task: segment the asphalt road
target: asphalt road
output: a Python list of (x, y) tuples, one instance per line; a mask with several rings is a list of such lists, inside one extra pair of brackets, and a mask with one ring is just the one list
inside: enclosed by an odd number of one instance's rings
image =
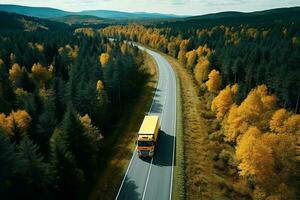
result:
[(166, 59), (157, 53), (139, 46), (140, 49), (144, 50), (154, 58), (157, 64), (159, 72), (159, 79), (157, 87), (149, 113), (155, 115), (159, 115), (161, 120), (161, 133), (158, 139), (158, 144), (156, 147), (154, 158), (146, 158), (140, 159), (137, 155), (137, 151), (135, 150), (129, 164), (123, 180), (120, 186), (116, 199), (121, 200), (168, 200), (172, 198), (173, 167), (175, 163), (174, 158), (175, 154), (176, 108), (176, 82), (175, 73)]

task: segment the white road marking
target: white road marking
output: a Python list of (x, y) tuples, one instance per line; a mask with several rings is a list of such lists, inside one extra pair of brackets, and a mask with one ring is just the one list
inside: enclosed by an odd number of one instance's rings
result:
[[(142, 200), (144, 200), (145, 196), (145, 195), (147, 188), (148, 183), (151, 171), (153, 162), (153, 158), (152, 156), (150, 166), (148, 170), (148, 173), (145, 186), (144, 188), (143, 197), (142, 195)], [(165, 109), (162, 109), (161, 118), (161, 124), (162, 124), (164, 117), (163, 119)], [(166, 103), (167, 96), (165, 93), (166, 98), (165, 96), (164, 102), (162, 106), (162, 108), (164, 108)], [(159, 66), (159, 64), (158, 61), (155, 59), (155, 60)]]
[[(176, 123), (177, 119), (176, 117), (177, 111), (175, 111), (175, 122), (173, 118), (173, 122), (174, 132), (173, 149), (172, 162), (171, 176), (170, 193), (169, 198), (170, 200), (172, 199), (173, 179), (173, 172), (175, 156), (176, 133)], [(175, 74), (169, 62), (164, 59), (161, 55), (155, 52), (153, 56), (151, 53), (154, 52), (144, 48), (143, 49), (139, 46), (137, 46), (141, 49), (145, 51), (154, 58), (154, 59), (159, 67), (159, 65), (166, 65), (163, 63), (159, 62), (159, 58), (162, 57), (165, 61), (168, 66), (168, 71), (174, 74)], [(126, 178), (131, 165), (133, 159), (137, 151), (137, 145), (135, 149), (135, 150), (128, 166), (125, 174), (119, 189), (116, 199), (117, 200)], [(151, 171), (153, 162), (153, 156), (151, 159), (150, 167), (149, 167), (146, 181), (143, 193), (142, 200), (144, 200)], [(159, 75), (160, 77), (159, 73), (158, 74), (158, 83), (156, 89), (155, 94), (153, 98), (151, 106), (149, 111), (148, 114), (150, 114), (154, 103), (155, 98), (157, 95), (159, 82), (160, 80)], [(165, 109), (162, 109), (161, 118), (161, 125), (162, 123)], [(165, 95), (164, 102), (162, 108), (164, 108), (166, 103), (167, 97), (166, 93)], [(175, 109), (177, 109), (176, 106), (176, 101), (177, 95), (176, 97), (177, 90), (175, 90)], [(175, 88), (177, 87), (176, 82), (176, 78), (175, 81)], [(167, 82), (169, 81), (169, 77), (167, 77)], [(168, 86), (167, 84), (165, 90), (167, 90)], [(157, 68), (158, 72), (159, 72), (159, 68), (158, 66)], [(162, 68), (165, 69), (167, 68)]]
[(175, 154), (176, 138), (176, 131), (177, 115), (177, 82), (175, 73), (172, 68), (172, 71), (175, 77), (175, 99), (174, 97), (175, 101), (175, 123), (173, 120), (174, 132), (173, 149), (172, 167), (171, 172), (171, 178), (170, 191), (169, 200), (173, 199), (172, 198), (173, 183), (173, 179), (174, 171), (173, 173), (174, 166)]
[(125, 174), (122, 181), (121, 185), (118, 191), (117, 195), (115, 199), (117, 200), (120, 193), (121, 189), (123, 185), (127, 175), (133, 159), (135, 155), (137, 150), (137, 146), (136, 146), (133, 154), (130, 161)]
[(144, 200), (147, 187), (148, 183), (151, 170), (153, 161), (153, 157), (152, 156), (150, 166), (148, 172), (146, 181), (143, 193), (142, 200)]
[[(130, 161), (124, 176), (121, 184), (118, 191), (117, 195), (115, 199), (116, 200), (118, 199), (120, 193), (126, 178), (131, 165), (133, 159), (137, 151), (137, 146), (136, 146), (133, 154)], [(149, 114), (153, 106), (155, 97), (157, 96), (158, 88), (159, 80), (160, 82), (159, 76), (158, 74), (158, 78), (157, 85), (154, 97), (153, 97), (149, 112), (147, 113)], [(157, 67), (158, 73), (159, 71), (159, 67)], [(156, 60), (152, 55), (148, 53), (150, 55)], [(152, 165), (152, 160), (151, 163)], [(151, 169), (151, 164), (150, 167)]]

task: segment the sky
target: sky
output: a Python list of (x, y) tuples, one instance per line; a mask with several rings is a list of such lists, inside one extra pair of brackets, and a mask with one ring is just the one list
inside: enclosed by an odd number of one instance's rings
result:
[(34, 6), (51, 7), (61, 9), (68, 11), (97, 10), (114, 10), (132, 12), (151, 12), (182, 15), (199, 15), (227, 11), (241, 11), (246, 12), (263, 10), (282, 7), (287, 7), (300, 6), (300, 0), (0, 0), (0, 4), (13, 4), (29, 6)]

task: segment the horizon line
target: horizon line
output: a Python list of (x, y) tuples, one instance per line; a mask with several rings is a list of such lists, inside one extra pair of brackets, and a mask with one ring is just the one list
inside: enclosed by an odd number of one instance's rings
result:
[(110, 11), (128, 13), (134, 14), (138, 13), (153, 14), (172, 15), (180, 17), (186, 17), (201, 16), (205, 15), (221, 13), (232, 12), (249, 13), (265, 11), (272, 10), (281, 9), (296, 8), (300, 8), (300, 6), (289, 6), (272, 8), (259, 10), (245, 11), (233, 10), (229, 10), (217, 12), (210, 12), (202, 14), (189, 15), (185, 14), (176, 14), (172, 13), (156, 12), (138, 11), (130, 11), (114, 9), (89, 9), (77, 11), (73, 11), (67, 10), (61, 8), (42, 6), (34, 6), (28, 5), (14, 4), (0, 3), (0, 7), (1, 5), (12, 6), (17, 6), (35, 8), (47, 8), (54, 9), (66, 12), (74, 13), (78, 13), (88, 11)]

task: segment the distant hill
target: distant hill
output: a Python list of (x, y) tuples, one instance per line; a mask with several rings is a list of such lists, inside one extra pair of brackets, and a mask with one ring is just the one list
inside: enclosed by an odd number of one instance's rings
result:
[(72, 13), (57, 9), (45, 7), (29, 7), (25, 6), (13, 5), (1, 4), (0, 7), (0, 11), (2, 11), (20, 14), (30, 16), (42, 18), (49, 18), (60, 17), (68, 15), (71, 15)]
[(47, 30), (64, 30), (69, 29), (69, 26), (63, 23), (56, 22), (44, 19), (37, 18), (35, 17), (31, 17), (14, 13), (11, 13), (0, 11), (0, 17), (1, 21), (0, 26), (0, 31), (26, 31)]
[(296, 13), (300, 11), (300, 7), (293, 7), (291, 8), (280, 8), (262, 11), (258, 11), (246, 13), (242, 12), (235, 12), (233, 11), (216, 13), (204, 15), (190, 17), (184, 18), (187, 19), (215, 19), (228, 18), (247, 17), (271, 16), (271, 15), (275, 17), (275, 18), (279, 17), (283, 17), (283, 14), (288, 14), (286, 15), (290, 16), (290, 14), (296, 12)]
[(52, 20), (64, 23), (71, 25), (81, 24), (84, 25), (88, 25), (103, 24), (112, 23), (114, 20), (102, 18), (97, 17), (88, 15), (67, 15), (67, 16), (52, 18), (50, 19)]
[(87, 11), (83, 11), (78, 13), (78, 14), (83, 15), (91, 15), (103, 18), (120, 19), (127, 19), (131, 20), (142, 19), (161, 19), (172, 18), (179, 17), (175, 15), (169, 15), (157, 13), (151, 13), (139, 12), (133, 13), (117, 11), (103, 10), (89, 10)]
[(145, 13), (141, 12), (133, 13), (116, 11), (106, 10), (89, 10), (78, 12), (69, 12), (57, 9), (50, 8), (46, 7), (32, 7), (15, 5), (1, 4), (0, 5), (0, 11), (2, 11), (16, 13), (25, 15), (30, 16), (42, 18), (53, 18), (64, 17), (70, 15), (86, 15), (98, 17), (103, 18), (108, 18), (120, 20), (128, 19), (126, 20), (147, 19), (159, 19), (174, 18), (179, 16), (163, 14), (155, 13)]
[(231, 26), (243, 24), (254, 25), (259, 25), (263, 26), (272, 22), (300, 22), (300, 7), (294, 7), (290, 8), (282, 8), (274, 9), (263, 11), (259, 11), (247, 13), (239, 12), (224, 12), (190, 17), (178, 19), (172, 19), (161, 23), (157, 23), (157, 26), (168, 26), (176, 28), (178, 26), (182, 27), (193, 28), (210, 27), (220, 25), (226, 25)]

